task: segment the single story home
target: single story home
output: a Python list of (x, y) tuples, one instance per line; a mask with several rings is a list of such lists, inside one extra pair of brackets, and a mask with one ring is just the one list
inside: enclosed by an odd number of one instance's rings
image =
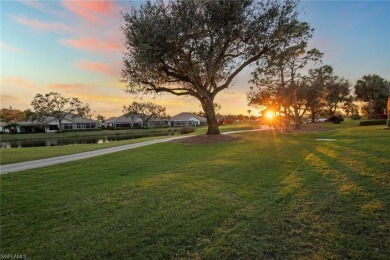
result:
[(190, 113), (186, 112), (182, 112), (184, 113), (180, 113), (170, 118), (170, 119), (171, 126), (196, 126), (207, 125), (207, 119), (203, 117)]
[[(17, 131), (19, 133), (24, 133), (45, 132), (47, 133), (59, 131), (59, 123), (57, 119), (51, 116), (48, 116), (41, 120), (28, 121), (24, 121), (18, 122)], [(83, 117), (72, 114), (68, 114), (62, 121), (63, 130), (76, 130), (93, 129), (97, 129), (97, 122), (93, 120)]]
[[(143, 121), (141, 117), (137, 116), (131, 116), (123, 115), (119, 117), (112, 117), (106, 120), (104, 124), (106, 127), (119, 128), (141, 127), (143, 127)], [(168, 120), (159, 118), (156, 117), (151, 119), (147, 122), (146, 127), (148, 127), (163, 126), (168, 125)]]
[[(196, 126), (207, 125), (207, 119), (196, 115), (195, 114), (183, 112), (168, 119), (157, 118), (153, 118), (147, 122), (147, 127), (176, 126)], [(131, 116), (123, 115), (119, 117), (112, 117), (106, 120), (103, 125), (107, 127), (116, 128), (122, 128), (141, 127), (143, 126), (143, 122), (141, 117), (137, 116)]]
[(9, 129), (7, 128), (4, 127), (8, 125), (8, 124), (4, 122), (1, 122), (0, 120), (0, 132), (3, 133), (9, 133)]

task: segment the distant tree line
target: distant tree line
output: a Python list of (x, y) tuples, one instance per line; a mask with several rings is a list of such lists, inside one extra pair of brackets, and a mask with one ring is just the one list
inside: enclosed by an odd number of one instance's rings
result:
[(320, 117), (330, 118), (343, 112), (348, 117), (352, 117), (357, 119), (364, 115), (369, 119), (377, 119), (386, 118), (387, 114), (386, 110), (389, 93), (389, 84), (384, 79), (377, 75), (367, 75), (357, 81), (353, 88), (349, 81), (343, 78), (333, 74), (333, 69), (329, 64), (318, 68), (312, 69), (306, 74), (298, 74), (299, 80), (293, 83), (289, 80), (285, 81), (285, 85), (283, 88), (280, 81), (270, 79), (269, 74), (264, 74), (252, 83), (255, 83), (247, 93), (248, 104), (261, 110), (261, 111), (272, 110), (277, 112), (285, 117), (288, 125), (291, 118), (295, 123), (295, 127), (298, 128), (304, 116), (309, 116), (313, 123)]

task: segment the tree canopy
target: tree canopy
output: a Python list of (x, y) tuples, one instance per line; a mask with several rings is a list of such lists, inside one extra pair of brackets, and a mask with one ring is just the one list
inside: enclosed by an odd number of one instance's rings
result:
[(123, 107), (123, 112), (127, 114), (125, 116), (134, 118), (136, 116), (140, 117), (142, 120), (143, 127), (145, 128), (150, 120), (154, 118), (165, 118), (166, 116), (166, 108), (160, 105), (152, 103), (153, 102), (140, 102), (134, 101), (131, 105)]
[(18, 109), (14, 109), (11, 107), (7, 108), (2, 108), (0, 111), (0, 121), (4, 122), (5, 123), (15, 123), (23, 120), (25, 116), (25, 113), (22, 111)]
[(375, 74), (370, 74), (364, 76), (356, 82), (355, 91), (356, 99), (360, 101), (367, 102), (368, 104), (368, 115), (369, 119), (380, 117), (384, 115), (384, 111), (386, 108), (388, 99), (389, 91), (389, 87), (385, 80), (381, 77)]
[(51, 116), (57, 119), (59, 124), (59, 132), (63, 131), (62, 121), (67, 115), (72, 114), (73, 117), (82, 116), (89, 116), (90, 112), (89, 104), (83, 104), (79, 99), (74, 97), (70, 98), (63, 97), (60, 93), (55, 92), (51, 92), (44, 95), (40, 94), (36, 94), (31, 104), (33, 106), (34, 112), (38, 119), (42, 119), (48, 116)]
[(234, 79), (243, 69), (264, 58), (281, 45), (301, 36), (309, 26), (297, 18), (297, 1), (291, 0), (282, 1), (272, 0), (262, 1), (240, 0), (181, 0), (165, 2), (161, 0), (154, 2), (148, 2), (123, 14), (125, 41), (127, 52), (124, 57), (124, 65), (122, 71), (123, 81), (127, 83), (126, 91), (130, 93), (154, 94), (167, 93), (179, 96), (191, 96), (200, 101), (208, 122), (208, 129), (207, 134), (219, 134), (214, 105), (214, 99), (218, 93), (231, 86)]

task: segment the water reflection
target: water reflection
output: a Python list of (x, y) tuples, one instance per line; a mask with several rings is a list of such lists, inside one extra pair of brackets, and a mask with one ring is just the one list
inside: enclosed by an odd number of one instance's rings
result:
[(2, 149), (29, 147), (57, 146), (75, 144), (98, 144), (109, 143), (109, 142), (125, 140), (136, 139), (144, 137), (161, 136), (167, 136), (178, 135), (178, 132), (171, 132), (169, 133), (163, 133), (135, 135), (128, 135), (106, 136), (102, 137), (66, 138), (61, 138), (55, 139), (55, 138), (36, 140), (29, 140), (7, 141), (1, 142), (1, 149)]

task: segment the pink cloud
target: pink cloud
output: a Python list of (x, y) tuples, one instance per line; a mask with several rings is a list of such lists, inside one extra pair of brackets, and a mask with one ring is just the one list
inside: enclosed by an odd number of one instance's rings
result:
[(27, 18), (22, 16), (14, 16), (14, 18), (18, 23), (29, 27), (35, 29), (43, 31), (63, 32), (71, 32), (72, 28), (62, 23), (58, 23), (44, 22), (34, 19)]
[(18, 52), (23, 52), (22, 50), (16, 47), (5, 43), (0, 41), (0, 49), (13, 52), (20, 53)]
[(47, 85), (47, 88), (51, 90), (62, 92), (73, 93), (81, 92), (87, 88), (88, 88), (88, 86), (84, 84), (49, 84), (51, 85)]
[(59, 41), (63, 44), (74, 48), (81, 49), (89, 50), (102, 51), (119, 51), (122, 49), (122, 45), (117, 41), (111, 40), (113, 41), (100, 41), (93, 38), (83, 38), (79, 39), (66, 39)]
[(119, 76), (119, 73), (114, 70), (113, 67), (103, 63), (90, 61), (84, 60), (79, 60), (81, 61), (77, 61), (76, 64), (79, 68), (89, 71), (95, 72), (102, 73), (112, 76), (117, 77)]
[(116, 13), (117, 7), (113, 1), (97, 1), (91, 0), (77, 1), (73, 1), (65, 0), (61, 3), (69, 10), (76, 14), (82, 18), (87, 20), (91, 22), (97, 23), (103, 20), (101, 16), (114, 16)]
[(6, 86), (12, 86), (12, 88), (9, 89), (13, 89), (16, 85), (16, 87), (20, 87), (24, 89), (32, 90), (36, 90), (37, 89), (37, 85), (36, 84), (21, 77), (17, 76), (13, 76), (13, 77), (6, 77), (2, 83)]

